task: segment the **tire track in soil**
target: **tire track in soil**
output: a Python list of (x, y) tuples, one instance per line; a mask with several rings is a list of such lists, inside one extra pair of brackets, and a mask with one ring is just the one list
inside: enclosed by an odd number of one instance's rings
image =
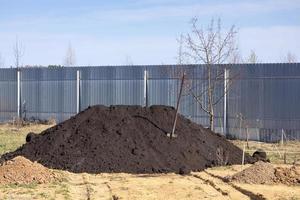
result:
[(71, 199), (75, 199), (86, 200), (88, 199), (87, 193), (86, 184), (84, 180), (83, 175), (72, 174), (68, 174), (68, 185), (70, 189), (70, 193)]
[(206, 184), (207, 184), (213, 187), (213, 188), (224, 196), (228, 196), (229, 195), (228, 192), (227, 192), (223, 190), (219, 187), (212, 181), (208, 179), (206, 179), (198, 175), (192, 175), (192, 176), (201, 180)]
[(90, 186), (88, 181), (87, 180), (86, 176), (82, 175), (82, 179), (85, 186), (86, 191), (86, 195), (87, 199), (85, 200), (91, 200), (92, 188)]
[[(208, 172), (205, 169), (204, 172), (205, 173), (211, 177), (215, 178), (221, 181), (225, 184), (230, 186), (234, 189), (243, 194), (247, 196), (252, 200), (266, 200), (266, 199), (263, 195), (258, 193), (256, 194), (252, 192), (242, 188), (230, 182), (226, 181), (223, 177), (216, 175), (213, 174)], [(199, 178), (199, 176), (195, 175), (194, 176), (194, 177)]]
[(119, 200), (119, 197), (118, 196), (113, 194), (111, 187), (108, 183), (109, 182), (104, 182), (104, 183), (107, 187), (109, 191), (111, 199), (114, 200)]
[[(209, 199), (230, 199), (228, 195), (223, 195), (222, 192), (211, 185), (204, 179), (196, 177), (193, 175), (187, 175), (187, 179), (192, 182), (197, 184), (202, 190), (202, 191), (208, 195)], [(205, 198), (207, 198), (206, 196)]]

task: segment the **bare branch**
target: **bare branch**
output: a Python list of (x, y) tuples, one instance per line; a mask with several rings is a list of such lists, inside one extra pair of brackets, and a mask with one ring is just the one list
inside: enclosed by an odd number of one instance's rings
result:
[(21, 42), (18, 39), (18, 37), (16, 37), (16, 41), (13, 47), (13, 52), (15, 64), (15, 67), (18, 68), (20, 67), (21, 60), (24, 55), (25, 49)]
[(4, 66), (4, 57), (3, 59), (1, 52), (0, 55), (0, 68), (3, 68)]
[(177, 59), (177, 64), (181, 65), (184, 64), (184, 59), (183, 61), (184, 57), (183, 45), (184, 41), (184, 36), (181, 34), (179, 38), (177, 39), (178, 45), (179, 43), (178, 52), (177, 51), (178, 55), (176, 59)]
[(200, 106), (201, 109), (208, 114), (211, 114), (209, 110), (209, 109), (204, 108), (203, 103), (200, 97), (195, 95), (196, 94), (192, 91), (190, 91), (190, 94), (193, 96)]
[[(205, 69), (205, 73), (207, 73), (205, 88), (199, 95), (195, 95), (198, 93), (191, 91), (198, 87), (193, 86), (190, 90), (190, 94), (194, 97), (199, 104), (202, 110), (209, 114), (210, 120), (210, 126), (213, 130), (214, 107), (224, 96), (224, 94), (215, 99), (216, 91), (219, 87), (219, 86), (223, 84), (222, 80), (224, 80), (224, 74), (223, 70), (219, 71), (214, 70), (213, 65), (226, 63), (231, 62), (230, 59), (235, 56), (238, 49), (235, 43), (235, 40), (237, 33), (235, 26), (231, 26), (227, 32), (222, 31), (221, 27), (221, 21), (219, 18), (216, 25), (214, 18), (210, 22), (206, 30), (198, 26), (198, 19), (194, 17), (191, 21), (191, 32), (186, 35), (185, 40), (187, 51), (184, 55), (188, 57), (193, 59), (196, 63), (200, 63), (204, 64)], [(203, 97), (207, 97), (207, 102), (203, 101)], [(204, 103), (208, 107), (204, 107)]]
[(67, 66), (74, 66), (76, 63), (76, 58), (75, 51), (72, 46), (71, 43), (69, 43), (66, 53), (64, 60), (64, 65)]
[(293, 63), (297, 62), (297, 60), (296, 55), (290, 52), (288, 52), (285, 59), (285, 62), (289, 63)]
[(134, 65), (133, 64), (133, 61), (131, 57), (132, 56), (126, 55), (125, 58), (124, 64), (130, 66)]
[(258, 62), (258, 57), (255, 52), (254, 50), (251, 50), (250, 56), (249, 57), (247, 61), (249, 62), (247, 63), (251, 63), (254, 64)]

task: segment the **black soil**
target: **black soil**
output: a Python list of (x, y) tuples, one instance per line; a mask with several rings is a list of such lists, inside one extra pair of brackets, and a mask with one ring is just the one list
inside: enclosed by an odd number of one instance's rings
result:
[[(174, 108), (165, 106), (152, 106), (148, 108), (137, 106), (93, 106), (83, 111), (70, 119), (51, 128), (46, 130), (39, 135), (30, 134), (27, 139), (27, 143), (14, 152), (8, 153), (1, 157), (2, 161), (21, 155), (33, 161), (37, 161), (45, 166), (51, 168), (67, 170), (73, 172), (86, 172), (90, 173), (111, 172), (144, 173), (156, 173), (173, 172), (184, 174), (190, 171), (199, 171), (211, 166), (233, 164), (240, 164), (242, 157), (242, 151), (231, 143), (226, 140), (226, 138), (210, 131), (184, 117), (179, 114), (176, 129), (177, 137), (170, 139), (166, 134), (172, 130), (172, 124), (175, 112)], [(251, 162), (252, 158), (246, 154), (246, 162)]]

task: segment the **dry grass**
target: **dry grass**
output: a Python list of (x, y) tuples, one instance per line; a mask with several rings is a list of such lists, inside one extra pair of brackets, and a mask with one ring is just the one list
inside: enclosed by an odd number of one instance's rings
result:
[(247, 148), (246, 141), (234, 140), (230, 141), (242, 149), (245, 144), (245, 150), (251, 155), (258, 149), (262, 149), (267, 152), (267, 155), (271, 162), (277, 164), (283, 164), (284, 162), (284, 155), (286, 155), (286, 164), (292, 164), (297, 163), (295, 164), (300, 164), (300, 141), (285, 141), (283, 144), (279, 143), (266, 143), (254, 141), (249, 141), (249, 148)]
[(17, 200), (22, 199), (26, 200), (33, 199), (48, 199), (53, 200), (72, 199), (70, 195), (69, 187), (69, 183), (66, 181), (56, 181), (58, 182), (54, 182), (47, 184), (34, 184), (36, 183), (28, 184), (16, 184), (0, 185), (0, 200), (9, 199), (9, 200), (13, 199)]
[(54, 125), (51, 125), (33, 124), (20, 127), (15, 126), (8, 124), (1, 124), (0, 127), (0, 155), (4, 154), (4, 153), (16, 150), (20, 146), (25, 143), (25, 139), (27, 134), (30, 132), (39, 133), (44, 130)]

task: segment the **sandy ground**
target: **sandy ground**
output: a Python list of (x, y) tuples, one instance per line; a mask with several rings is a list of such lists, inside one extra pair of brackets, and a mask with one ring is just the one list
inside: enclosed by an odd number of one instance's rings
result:
[(184, 176), (174, 174), (144, 175), (135, 175), (119, 173), (117, 174), (99, 174), (95, 175), (86, 173), (78, 174), (60, 171), (55, 171), (63, 177), (62, 181), (58, 181), (48, 184), (14, 185), (0, 185), (0, 199), (78, 199), (87, 200), (98, 199), (109, 200), (125, 199), (138, 200), (143, 199), (147, 200), (160, 199), (168, 200), (181, 199), (238, 199), (236, 200), (245, 199), (300, 199), (300, 186), (270, 185), (239, 184), (235, 183), (225, 183), (222, 178), (226, 176), (242, 170), (243, 166), (232, 166), (228, 167), (221, 167), (209, 169), (203, 172), (199, 172)]

